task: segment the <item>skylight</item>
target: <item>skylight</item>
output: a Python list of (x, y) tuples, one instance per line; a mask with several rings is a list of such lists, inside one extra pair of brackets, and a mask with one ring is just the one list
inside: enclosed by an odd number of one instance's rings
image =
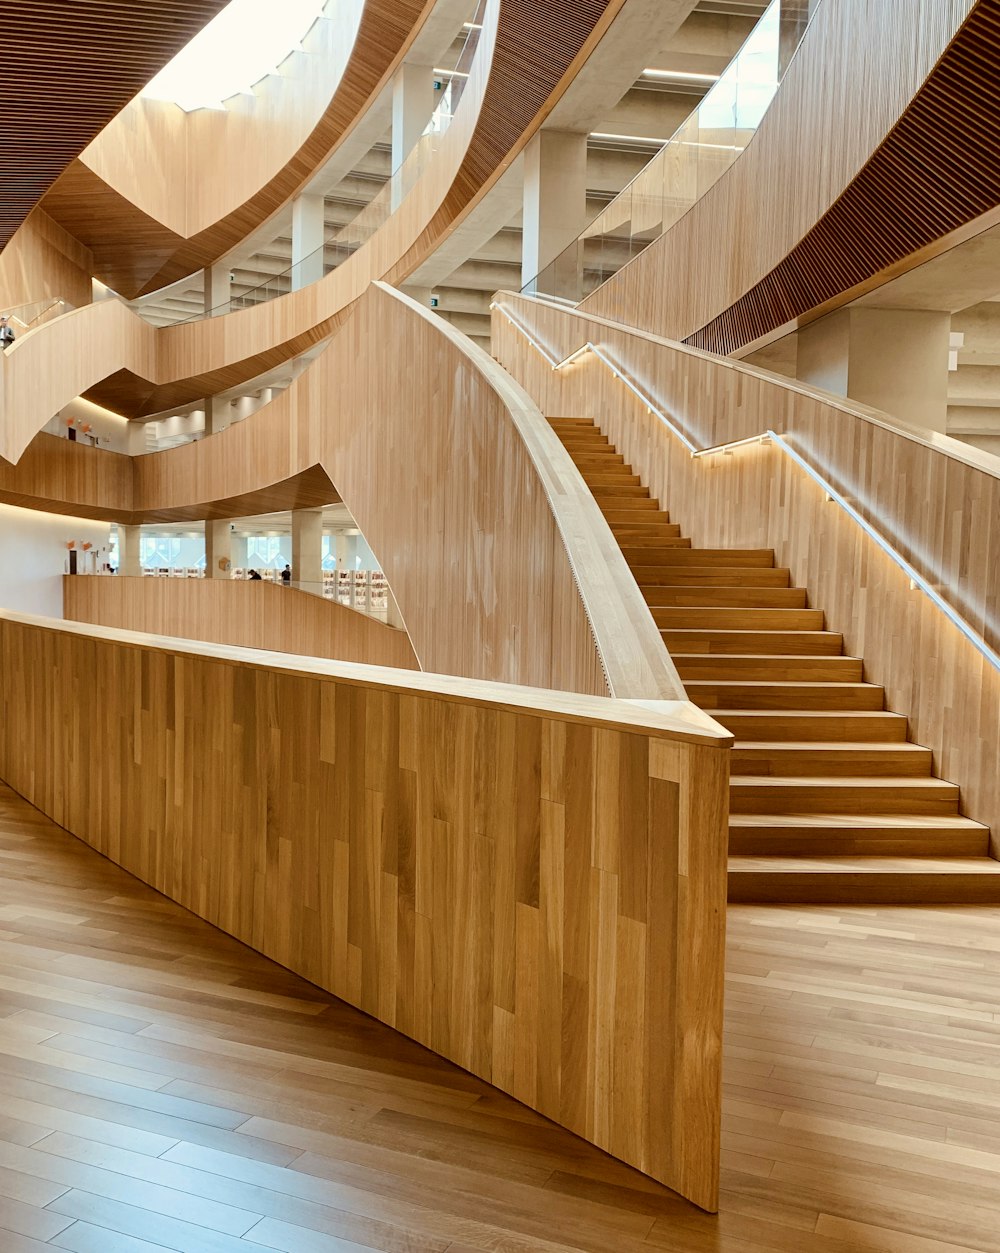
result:
[(247, 92), (295, 50), (325, 7), (326, 0), (231, 0), (223, 10), (162, 69), (140, 94), (144, 98), (171, 101), (189, 112), (201, 108), (222, 109), (224, 100), (240, 92)]

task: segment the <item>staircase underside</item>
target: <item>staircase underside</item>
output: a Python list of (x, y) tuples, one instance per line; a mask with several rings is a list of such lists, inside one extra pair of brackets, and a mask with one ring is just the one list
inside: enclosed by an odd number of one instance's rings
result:
[(988, 903), (1000, 901), (1000, 863), (989, 856), (989, 829), (961, 815), (959, 787), (934, 776), (931, 751), (909, 741), (906, 716), (886, 710), (884, 689), (864, 680), (863, 659), (845, 655), (843, 636), (825, 628), (824, 613), (809, 606), (807, 589), (792, 587), (790, 571), (776, 566), (771, 549), (695, 549), (596, 425), (587, 418), (554, 418), (551, 422), (595, 496), (639, 585), (691, 699), (734, 734), (730, 807), (730, 900), (744, 902)]

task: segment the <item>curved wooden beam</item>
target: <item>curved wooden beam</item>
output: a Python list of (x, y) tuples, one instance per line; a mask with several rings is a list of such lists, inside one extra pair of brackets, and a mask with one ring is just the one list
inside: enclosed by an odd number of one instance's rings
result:
[[(564, 25), (554, 24), (549, 38), (563, 50), (537, 69), (538, 80), (528, 92), (520, 78), (538, 35), (536, 0), (491, 0), (473, 69), (459, 109), (434, 158), (397, 211), (381, 222), (377, 209), (372, 212), (370, 237), (344, 264), (312, 286), (238, 313), (156, 330), (120, 303), (108, 301), (80, 310), (22, 337), (0, 360), (3, 391), (0, 400), (0, 455), (15, 462), (31, 439), (58, 410), (81, 393), (127, 416), (153, 413), (237, 386), (315, 345), (333, 331), (371, 282), (391, 273), (398, 280), (455, 225), (477, 192), (477, 179), (500, 175), (489, 167), (509, 143), (519, 148), (570, 82), (572, 62), (597, 40), (623, 0), (589, 0), (581, 12), (578, 0), (562, 0), (544, 7), (551, 23), (564, 16)], [(493, 127), (502, 138), (488, 146), (489, 161), (480, 167), (466, 163), (474, 137), (484, 138)], [(521, 60), (513, 58), (513, 47), (522, 47)]]
[(584, 311), (721, 353), (734, 353), (816, 311), (825, 311), (879, 281), (879, 276), (924, 261), (958, 229), (1000, 203), (1000, 139), (982, 102), (995, 94), (994, 64), (1000, 43), (1000, 0), (888, 0), (877, 5), (856, 4), (853, 0), (823, 0), (773, 102), (745, 153), (677, 224), (580, 305)]
[[(190, 114), (167, 102), (137, 98), (128, 105), (66, 171), (45, 197), (44, 210), (94, 253), (96, 275), (127, 299), (154, 291), (213, 263), (254, 231), (301, 189), (327, 160), (385, 88), (435, 4), (435, 0), (362, 0), (361, 4), (335, 5), (333, 17), (318, 20), (289, 74), (269, 76), (250, 97), (238, 97), (222, 112), (203, 109)], [(232, 152), (240, 152), (238, 168), (233, 170)]]

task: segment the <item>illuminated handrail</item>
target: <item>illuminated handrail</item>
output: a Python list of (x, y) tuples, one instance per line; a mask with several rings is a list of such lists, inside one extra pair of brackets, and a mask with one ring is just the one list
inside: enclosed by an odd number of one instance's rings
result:
[(498, 310), (555, 371), (565, 368), (589, 352), (611, 371), (683, 445), (694, 460), (713, 455), (730, 455), (737, 449), (750, 446), (773, 445), (809, 476), (823, 491), (828, 500), (838, 505), (877, 545), (909, 579), (912, 588), (921, 590), (989, 663), (995, 670), (1000, 671), (1000, 656), (975, 629), (893, 545), (878, 529), (874, 526), (832, 485), (776, 432), (768, 428), (758, 434), (735, 441), (699, 448), (676, 424), (603, 349), (589, 341), (564, 358), (559, 359), (536, 339), (525, 326), (506, 309), (495, 302), (490, 307)]

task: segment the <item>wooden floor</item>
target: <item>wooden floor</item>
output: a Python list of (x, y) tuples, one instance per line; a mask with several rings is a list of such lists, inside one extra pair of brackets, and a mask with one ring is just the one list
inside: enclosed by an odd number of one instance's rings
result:
[(921, 1253), (1000, 1250), (1000, 909), (734, 906), (730, 911), (722, 1214), (709, 1217), (453, 1067), (248, 951), (124, 874), (0, 788), (0, 1252), (58, 1248), (94, 1253), (238, 1253), (265, 1248), (297, 1253), (556, 1253), (561, 1250), (747, 1253), (782, 1251)]

